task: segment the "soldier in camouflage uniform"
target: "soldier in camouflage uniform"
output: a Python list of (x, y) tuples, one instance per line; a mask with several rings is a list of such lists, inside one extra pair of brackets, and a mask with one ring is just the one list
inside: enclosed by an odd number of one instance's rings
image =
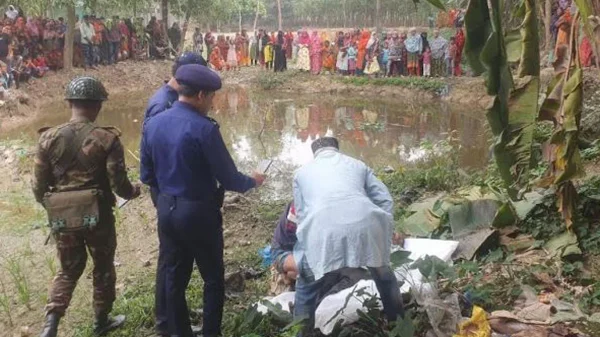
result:
[[(41, 337), (56, 337), (59, 320), (65, 313), (78, 280), (85, 269), (88, 250), (94, 263), (93, 273), (95, 324), (95, 334), (102, 335), (124, 323), (125, 316), (109, 317), (115, 297), (115, 289), (116, 275), (114, 265), (114, 258), (116, 246), (115, 220), (112, 210), (116, 201), (113, 192), (125, 199), (131, 199), (139, 196), (140, 188), (138, 184), (132, 185), (127, 176), (123, 147), (119, 139), (120, 133), (115, 127), (99, 127), (94, 123), (108, 94), (100, 81), (91, 77), (80, 77), (73, 80), (67, 88), (66, 96), (72, 111), (72, 117), (69, 122), (53, 128), (44, 128), (40, 130), (41, 135), (35, 158), (35, 175), (33, 181), (33, 190), (36, 200), (42, 204), (47, 193), (84, 190), (94, 188), (103, 192), (98, 204), (99, 222), (94, 228), (73, 232), (53, 232), (61, 267), (53, 282), (46, 308), (46, 320)], [(57, 170), (58, 163), (68, 147), (76, 147), (74, 159), (61, 170)], [(82, 144), (75, 144), (74, 139), (83, 139)], [(84, 131), (87, 135), (76, 136)]]

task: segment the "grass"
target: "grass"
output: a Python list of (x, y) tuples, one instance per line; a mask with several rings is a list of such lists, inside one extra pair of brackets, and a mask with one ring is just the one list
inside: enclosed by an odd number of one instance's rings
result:
[(30, 309), (31, 293), (28, 279), (22, 267), (22, 261), (14, 257), (6, 258), (5, 268), (8, 272), (17, 292), (18, 298), (21, 304), (25, 305)]
[(4, 314), (8, 321), (9, 326), (13, 326), (12, 310), (11, 301), (3, 281), (0, 278), (0, 308)]
[(368, 85), (383, 86), (398, 86), (419, 89), (428, 91), (439, 92), (448, 86), (446, 83), (440, 80), (421, 77), (403, 77), (381, 78), (357, 77), (343, 77), (339, 79), (344, 83), (360, 86)]

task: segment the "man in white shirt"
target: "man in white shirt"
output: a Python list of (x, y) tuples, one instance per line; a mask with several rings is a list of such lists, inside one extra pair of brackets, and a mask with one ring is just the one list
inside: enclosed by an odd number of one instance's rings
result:
[(93, 50), (93, 39), (95, 32), (93, 25), (90, 23), (90, 19), (88, 15), (84, 15), (84, 21), (80, 24), (81, 41), (84, 57), (84, 66), (87, 70), (88, 67), (95, 69), (94, 62), (93, 57), (94, 59)]
[(375, 176), (373, 171), (364, 163), (340, 153), (338, 141), (331, 137), (325, 137), (315, 141), (312, 145), (314, 160), (301, 168), (296, 172), (294, 180), (294, 200), (298, 222), (298, 227), (296, 233), (298, 240), (294, 248), (294, 257), (298, 270), (294, 315), (296, 319), (308, 319), (307, 330), (314, 328), (314, 317), (318, 298), (323, 289), (324, 277), (340, 269), (368, 267), (377, 286), (388, 320), (395, 321), (398, 315), (404, 315), (398, 282), (390, 265), (391, 246), (393, 237), (393, 200), (386, 186)]

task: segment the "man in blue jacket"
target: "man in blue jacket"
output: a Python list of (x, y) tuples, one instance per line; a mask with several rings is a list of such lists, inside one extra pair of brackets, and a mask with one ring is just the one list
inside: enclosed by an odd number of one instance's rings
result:
[[(144, 119), (144, 126), (149, 119), (170, 108), (178, 99), (177, 88), (179, 87), (174, 75), (179, 67), (188, 64), (197, 64), (206, 66), (206, 62), (201, 55), (191, 52), (186, 52), (176, 59), (172, 67), (172, 78), (164, 83), (149, 100)], [(159, 253), (157, 265), (156, 285), (155, 294), (155, 315), (156, 331), (159, 336), (167, 336), (167, 317), (166, 300), (165, 277), (166, 276), (164, 258), (159, 247)], [(158, 192), (155, 188), (151, 188), (151, 197), (154, 205), (156, 206), (156, 201)]]
[(199, 65), (185, 65), (178, 69), (175, 76), (178, 86), (179, 99), (166, 111), (150, 119), (144, 127), (141, 149), (141, 181), (159, 191), (157, 201), (160, 247), (166, 263), (166, 288), (168, 331), (170, 336), (193, 337), (185, 295), (195, 261), (204, 280), (203, 337), (220, 336), (224, 297), (223, 237), (221, 208), (224, 190), (228, 190), (243, 193), (255, 187), (261, 186), (265, 178), (263, 174), (255, 173), (251, 178), (238, 171), (224, 143), (217, 122), (206, 115), (212, 106), (215, 92), (221, 88), (221, 81), (218, 75), (206, 67)]

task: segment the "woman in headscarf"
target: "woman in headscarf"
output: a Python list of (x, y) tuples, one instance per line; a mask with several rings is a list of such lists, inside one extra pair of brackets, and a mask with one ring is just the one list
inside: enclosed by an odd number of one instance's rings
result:
[(446, 76), (447, 71), (445, 65), (445, 56), (448, 45), (448, 41), (439, 35), (439, 29), (435, 29), (433, 38), (430, 44), (432, 54), (431, 67), (432, 76), (437, 77), (435, 76), (442, 77)]
[(299, 43), (300, 35), (303, 33), (301, 32), (303, 31), (299, 30), (293, 40), (292, 47), (292, 57), (294, 61), (297, 61), (299, 48)]
[(313, 31), (310, 43), (310, 68), (312, 74), (319, 74), (321, 70), (322, 64), (322, 59), (321, 55), (322, 49), (322, 42), (319, 36), (317, 31)]
[(570, 11), (569, 9), (565, 9), (561, 17), (557, 20), (556, 25), (558, 29), (555, 50), (555, 54), (560, 45), (569, 45), (570, 38), (569, 38), (571, 26), (571, 20), (572, 22)]
[(457, 28), (457, 32), (455, 36), (456, 54), (456, 56), (454, 60), (454, 76), (461, 76), (462, 74), (461, 64), (462, 58), (462, 54), (465, 43), (465, 39), (464, 32), (462, 28)]
[(346, 64), (346, 65), (345, 69), (342, 69), (344, 60), (345, 52), (344, 37), (344, 33), (341, 31), (339, 31), (335, 42), (336, 52), (337, 53), (336, 60), (336, 68), (338, 72), (343, 73), (344, 70), (347, 71), (347, 60), (345, 60)]
[(224, 69), (225, 63), (220, 52), (220, 50), (218, 46), (217, 46), (212, 49), (209, 60), (210, 60), (210, 64), (215, 70), (220, 71)]
[(250, 64), (249, 51), (249, 42), (247, 33), (245, 29), (243, 29), (240, 35), (236, 39), (236, 45), (239, 51), (240, 55), (240, 66), (247, 66)]
[(328, 40), (326, 40), (323, 47), (322, 51), (323, 69), (325, 71), (331, 73), (329, 74), (334, 74), (335, 72), (336, 64), (336, 60), (333, 46), (331, 44)]
[(422, 51), (422, 40), (421, 35), (417, 34), (416, 28), (414, 27), (410, 29), (408, 38), (405, 42), (405, 46), (408, 54), (407, 57), (407, 68), (409, 76), (415, 76), (419, 75), (419, 58)]
[(408, 73), (407, 67), (408, 63), (408, 52), (406, 48), (407, 34), (404, 32), (402, 32), (398, 41), (398, 47), (400, 51), (401, 55), (400, 68), (400, 75), (407, 75)]
[(258, 64), (258, 44), (256, 32), (250, 36), (249, 41), (249, 49), (250, 65), (254, 66)]
[(361, 33), (360, 39), (358, 43), (358, 49), (356, 63), (357, 61), (356, 70), (357, 75), (362, 75), (364, 71), (366, 66), (367, 57), (367, 46), (371, 36), (370, 32), (366, 30)]
[(299, 48), (298, 54), (297, 69), (304, 71), (310, 71), (311, 69), (310, 51), (309, 51), (311, 40), (307, 32), (306, 31), (302, 31), (298, 40), (298, 44)]
[(235, 39), (230, 39), (226, 42), (228, 43), (227, 60), (227, 69), (230, 70), (234, 70), (238, 69), (239, 71), (239, 59), (238, 54), (236, 48)]
[(421, 33), (422, 45), (422, 49), (420, 55), (419, 75), (424, 74), (423, 67), (423, 55), (426, 49), (430, 49), (430, 45), (428, 40), (428, 36), (427, 32), (423, 32)]
[(285, 37), (283, 32), (279, 30), (277, 37), (277, 42), (274, 46), (274, 72), (282, 72), (287, 69), (286, 52), (284, 48), (285, 42)]
[(364, 73), (368, 75), (377, 75), (381, 69), (379, 65), (378, 59), (379, 51), (379, 40), (375, 34), (371, 34), (370, 38), (367, 44), (366, 63)]
[(285, 44), (284, 48), (286, 53), (286, 60), (290, 59), (292, 58), (293, 46), (294, 37), (292, 32), (290, 31), (285, 34)]

